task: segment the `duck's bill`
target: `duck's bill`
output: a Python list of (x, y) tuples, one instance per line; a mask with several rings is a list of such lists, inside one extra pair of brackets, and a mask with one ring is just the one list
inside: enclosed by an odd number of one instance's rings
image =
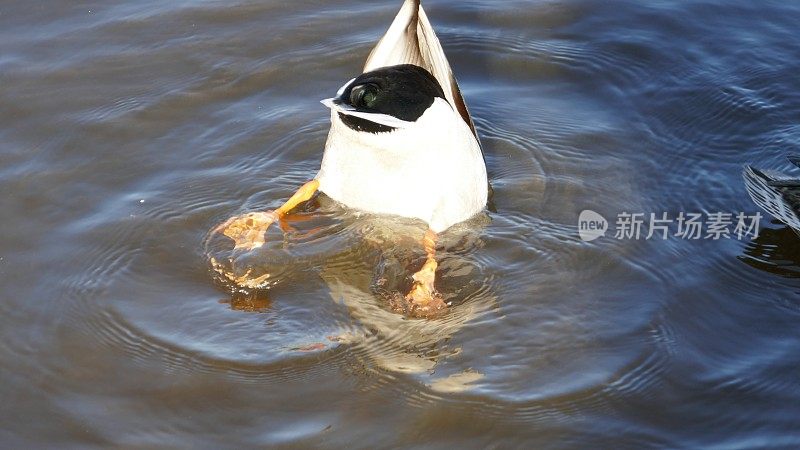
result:
[(408, 128), (414, 125), (414, 122), (404, 121), (395, 117), (386, 114), (370, 113), (357, 110), (351, 106), (340, 102), (333, 98), (321, 100), (322, 104), (331, 109), (342, 114), (367, 120), (374, 123), (394, 128)]

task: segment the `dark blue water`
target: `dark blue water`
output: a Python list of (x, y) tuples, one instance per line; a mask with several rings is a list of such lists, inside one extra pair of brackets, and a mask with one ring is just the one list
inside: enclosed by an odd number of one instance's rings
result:
[[(444, 318), (412, 321), (390, 311), (385, 295), (401, 291), (425, 256), (415, 243), (397, 237), (418, 225), (362, 217), (322, 199), (291, 216), (294, 231), (239, 264), (277, 274), (270, 291), (233, 295), (214, 278), (204, 244), (208, 230), (231, 215), (276, 207), (317, 172), (328, 128), (329, 114), (319, 103), (355, 75), (400, 6), (400, 1), (148, 1), (16, 2), (0, 1), (0, 360), (0, 443), (7, 448), (166, 447), (236, 448), (269, 446), (389, 448), (398, 446), (568, 448), (797, 448), (800, 443), (800, 237), (765, 216), (757, 239), (614, 239), (615, 220), (620, 213), (758, 213), (741, 180), (742, 167), (786, 169), (785, 155), (800, 153), (800, 3), (770, 1), (476, 1), (424, 3), (458, 77), (484, 144), (495, 209), (442, 239), (439, 289), (455, 304)], [(589, 208), (609, 219), (612, 231), (589, 244), (578, 237), (578, 215)]]

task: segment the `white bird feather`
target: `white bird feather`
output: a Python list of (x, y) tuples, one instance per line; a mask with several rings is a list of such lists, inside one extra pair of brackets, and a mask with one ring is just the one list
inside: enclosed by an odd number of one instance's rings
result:
[[(331, 128), (318, 178), (319, 189), (335, 200), (349, 207), (369, 212), (416, 218), (427, 222), (433, 231), (440, 232), (479, 213), (485, 208), (488, 195), (488, 183), (482, 151), (474, 126), (449, 63), (439, 41), (418, 0), (406, 0), (389, 29), (370, 54), (364, 68), (365, 73), (381, 68), (405, 64), (411, 64), (424, 68), (436, 78), (444, 91), (445, 99), (439, 98), (414, 122), (408, 122), (385, 114), (361, 113), (330, 99), (322, 102), (331, 109)], [(373, 133), (353, 130), (341, 120), (340, 114), (350, 115), (395, 128), (391, 132)], [(352, 80), (339, 90), (338, 97), (345, 92)]]

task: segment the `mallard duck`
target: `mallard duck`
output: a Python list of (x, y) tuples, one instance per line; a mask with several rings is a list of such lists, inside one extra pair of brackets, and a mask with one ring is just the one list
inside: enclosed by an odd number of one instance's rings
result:
[(447, 58), (419, 0), (406, 0), (389, 29), (369, 55), (362, 73), (342, 86), (333, 98), (321, 102), (330, 109), (331, 126), (324, 152), (320, 172), (276, 211), (251, 213), (230, 219), (218, 229), (235, 241), (235, 249), (250, 250), (263, 246), (266, 228), (319, 191), (347, 207), (371, 213), (393, 215), (418, 219), (428, 223), (428, 229), (420, 241), (428, 256), (423, 268), (413, 275), (414, 284), (405, 299), (418, 314), (443, 309), (445, 305), (435, 288), (437, 235), (454, 225), (469, 219), (485, 209), (488, 195), (487, 174), (479, 138)]
[[(745, 183), (749, 194), (755, 203), (773, 216), (793, 229), (800, 236), (800, 179), (790, 177), (782, 173), (762, 171), (747, 165), (744, 172)], [(795, 166), (800, 167), (800, 156), (793, 156), (788, 158)]]

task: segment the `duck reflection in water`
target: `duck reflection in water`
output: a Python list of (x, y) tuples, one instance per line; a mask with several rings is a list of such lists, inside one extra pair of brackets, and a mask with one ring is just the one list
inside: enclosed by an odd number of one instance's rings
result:
[[(800, 240), (792, 228), (785, 226), (778, 228), (765, 228), (760, 231), (759, 236), (748, 244), (743, 254), (738, 259), (757, 269), (786, 278), (800, 278)], [(774, 224), (782, 224), (775, 220)]]
[[(366, 364), (394, 372), (417, 374), (432, 373), (441, 359), (459, 354), (461, 349), (452, 347), (451, 338), (469, 322), (492, 310), (497, 305), (485, 269), (471, 257), (483, 246), (482, 235), (489, 218), (486, 214), (481, 214), (441, 235), (442, 250), (438, 256), (442, 300), (449, 305), (446, 312), (433, 317), (408, 318), (400, 293), (410, 286), (406, 268), (420, 263), (426, 258), (413, 236), (425, 230), (418, 221), (366, 214), (357, 214), (324, 197), (320, 197), (300, 211), (286, 216), (287, 241), (268, 240), (264, 246), (244, 253), (220, 250), (222, 242), (219, 235), (211, 235), (209, 253), (218, 257), (227, 251), (233, 253), (224, 265), (216, 261), (215, 273), (219, 281), (233, 291), (232, 309), (253, 313), (266, 312), (271, 306), (271, 290), (239, 287), (251, 279), (275, 288), (289, 284), (313, 285), (312, 277), (322, 281), (331, 300), (345, 309), (347, 318), (336, 331), (316, 340), (295, 343), (290, 350), (302, 353), (322, 351), (343, 346), (349, 347), (352, 354), (365, 359)], [(430, 388), (441, 391), (464, 391), (483, 376), (469, 369), (446, 377), (431, 377)]]

